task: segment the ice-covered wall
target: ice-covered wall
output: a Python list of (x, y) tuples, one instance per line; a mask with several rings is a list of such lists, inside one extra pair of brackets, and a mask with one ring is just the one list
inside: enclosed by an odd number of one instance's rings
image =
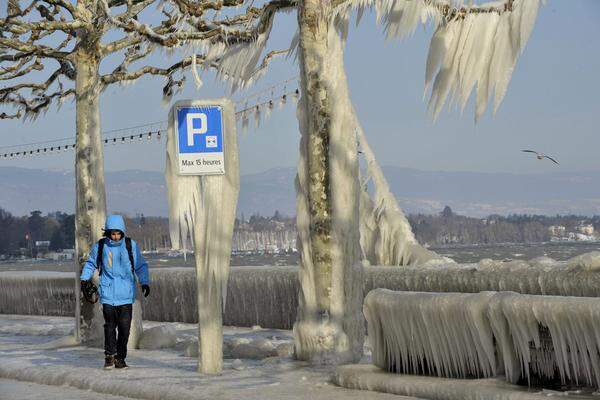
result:
[(364, 313), (368, 323), (368, 334), (373, 354), (373, 363), (381, 368), (398, 373), (431, 375), (452, 378), (505, 376), (507, 381), (516, 383), (523, 379), (558, 380), (563, 384), (582, 384), (598, 387), (600, 380), (600, 298), (525, 295), (512, 292), (448, 293), (404, 292), (376, 289), (367, 294), (364, 303)]
[(76, 301), (73, 282), (74, 274), (65, 272), (27, 271), (0, 272), (0, 313), (7, 314), (43, 315), (64, 316), (74, 316)]
[[(589, 253), (566, 262), (557, 262), (547, 258), (538, 258), (528, 262), (520, 261), (507, 262), (484, 260), (477, 264), (450, 264), (446, 266), (430, 266), (393, 268), (389, 267), (365, 267), (364, 282), (365, 293), (377, 287), (406, 291), (477, 293), (481, 291), (511, 291), (528, 294), (541, 294), (559, 296), (600, 297), (600, 259), (597, 253)], [(296, 317), (298, 285), (298, 268), (294, 266), (283, 267), (277, 266), (253, 267), (231, 267), (227, 291), (227, 298), (223, 321), (227, 325), (249, 326), (256, 325), (275, 328), (291, 329)], [(72, 287), (69, 283), (69, 273), (15, 272), (0, 272), (0, 313), (8, 314), (73, 315)], [(195, 271), (192, 267), (151, 269), (152, 293), (143, 303), (144, 319), (170, 321), (197, 322), (196, 304)]]

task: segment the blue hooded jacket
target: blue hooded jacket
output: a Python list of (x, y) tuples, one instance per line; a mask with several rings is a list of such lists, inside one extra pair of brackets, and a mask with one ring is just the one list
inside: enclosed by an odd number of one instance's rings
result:
[[(123, 232), (122, 240), (114, 241), (109, 238), (102, 238), (105, 242), (103, 248), (102, 264), (99, 289), (100, 300), (101, 304), (109, 304), (115, 306), (134, 303), (136, 296), (136, 284), (124, 238), (126, 230), (123, 218), (119, 215), (111, 215), (106, 218), (105, 230), (119, 230)], [(131, 240), (135, 274), (141, 285), (149, 285), (148, 265), (142, 255), (136, 242)], [(80, 279), (86, 281), (91, 279), (97, 266), (98, 242), (91, 249), (88, 259), (83, 268)]]

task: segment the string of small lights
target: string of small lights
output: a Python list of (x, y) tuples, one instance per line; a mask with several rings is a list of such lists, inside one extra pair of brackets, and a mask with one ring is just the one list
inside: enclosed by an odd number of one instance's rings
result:
[[(235, 107), (239, 109), (235, 112), (236, 120), (241, 121), (243, 130), (247, 130), (248, 120), (253, 116), (257, 128), (260, 124), (262, 111), (265, 110), (265, 120), (278, 102), (281, 108), (290, 98), (296, 101), (300, 93), (298, 88), (288, 90), (288, 85), (297, 82), (297, 76), (281, 82), (237, 101)], [(160, 140), (166, 133), (168, 124), (167, 120), (102, 132), (102, 140), (104, 145), (112, 144), (114, 145), (147, 142), (153, 139)], [(67, 151), (74, 150), (76, 146), (74, 136), (60, 139), (18, 145), (0, 146), (0, 159), (11, 159), (56, 154)], [(254, 99), (251, 105), (248, 104), (250, 99)]]

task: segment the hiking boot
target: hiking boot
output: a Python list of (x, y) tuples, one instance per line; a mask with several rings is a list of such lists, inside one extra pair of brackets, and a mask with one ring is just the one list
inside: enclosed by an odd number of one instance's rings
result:
[(111, 369), (114, 367), (115, 363), (115, 361), (114, 356), (105, 356), (105, 360), (104, 369)]
[(124, 359), (121, 359), (115, 358), (114, 363), (115, 368), (120, 369), (127, 369), (128, 367), (128, 365), (126, 364)]

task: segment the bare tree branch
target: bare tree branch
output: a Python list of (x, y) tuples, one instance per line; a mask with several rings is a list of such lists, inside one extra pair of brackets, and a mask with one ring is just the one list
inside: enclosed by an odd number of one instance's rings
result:
[[(447, 20), (458, 19), (464, 18), (467, 14), (498, 13), (508, 12), (512, 11), (514, 0), (506, 0), (492, 4), (477, 6), (479, 5), (473, 5), (456, 7), (443, 0), (403, 0), (406, 1), (421, 1), (426, 5), (437, 9), (443, 18)], [(331, 9), (334, 10), (339, 7), (349, 6), (349, 0), (333, 0), (331, 3)]]
[(51, 5), (58, 6), (66, 10), (70, 13), (72, 17), (75, 17), (76, 13), (76, 9), (75, 9), (74, 5), (67, 1), (63, 0), (41, 0), (44, 2)]
[[(0, 45), (20, 52), (22, 55), (17, 54), (12, 57), (5, 58), (8, 60), (15, 60), (32, 54), (36, 56), (63, 60), (68, 58), (69, 53), (56, 50), (50, 47), (42, 45), (23, 42), (16, 39), (11, 39), (0, 37)], [(1, 62), (6, 56), (2, 56), (0, 59)]]
[(36, 58), (32, 64), (26, 65), (31, 59), (22, 59), (20, 60), (12, 66), (4, 68), (5, 67), (1, 67), (0, 76), (0, 80), (10, 80), (18, 77), (23, 76), (35, 70), (40, 71), (44, 68), (42, 63)]
[[(125, 19), (117, 17), (111, 18), (112, 23), (128, 32), (134, 32), (144, 37), (148, 40), (167, 47), (174, 47), (182, 42), (196, 40), (206, 40), (226, 42), (247, 41), (252, 40), (267, 27), (268, 21), (272, 18), (273, 14), (279, 10), (295, 6), (297, 1), (289, 0), (276, 0), (266, 4), (260, 9), (250, 7), (244, 15), (231, 19), (209, 22), (202, 20), (193, 25), (190, 20), (185, 21), (193, 26), (194, 30), (186, 31), (173, 29), (169, 32), (162, 32), (131, 18)], [(235, 29), (230, 29), (234, 26), (242, 25), (256, 19), (260, 21), (254, 29), (249, 29), (245, 26)], [(105, 8), (105, 13), (109, 14), (108, 2), (101, 0)], [(182, 4), (180, 0), (177, 4), (182, 8)], [(202, 7), (202, 3), (195, 7)], [(195, 13), (199, 12), (196, 8)]]
[[(236, 44), (253, 42), (262, 34), (269, 33), (275, 14), (280, 10), (297, 6), (297, 0), (273, 0), (264, 2), (260, 7), (249, 7), (243, 10), (237, 9), (248, 0), (165, 0), (160, 7), (160, 19), (149, 25), (138, 21), (152, 4), (159, 4), (159, 0), (100, 0), (96, 1), (50, 0), (9, 0), (8, 17), (0, 19), (0, 81), (9, 83), (0, 89), (0, 103), (16, 107), (18, 112), (9, 116), (6, 112), (3, 118), (22, 116), (26, 118), (47, 108), (51, 102), (71, 94), (73, 90), (62, 86), (76, 79), (78, 65), (87, 60), (97, 67), (107, 57), (122, 57), (122, 61), (111, 73), (97, 77), (102, 87), (121, 82), (132, 82), (144, 76), (161, 76), (168, 79), (162, 94), (167, 97), (183, 85), (186, 76), (181, 72), (193, 64), (192, 57), (188, 56), (167, 67), (151, 66), (131, 67), (151, 55), (157, 47), (173, 48), (194, 42), (201, 42), (204, 47), (218, 46), (213, 54), (206, 50), (212, 59), (207, 59), (206, 54), (195, 56), (202, 68), (210, 67), (218, 68), (222, 52)], [(287, 52), (274, 50), (265, 56), (255, 72), (256, 75), (265, 70), (272, 59)], [(38, 73), (48, 68), (48, 59), (59, 63), (59, 67), (48, 77), (39, 80)], [(123, 37), (108, 43), (103, 43), (107, 32), (123, 33)], [(219, 10), (236, 10), (220, 18)]]
[[(176, 71), (181, 71), (188, 67), (192, 64), (192, 57), (190, 56), (168, 67), (164, 68), (149, 66), (144, 66), (133, 72), (121, 71), (116, 71), (110, 74), (101, 77), (101, 82), (105, 85), (109, 85), (113, 83), (136, 80), (146, 75), (164, 76), (167, 77), (173, 75)], [(201, 62), (204, 60), (204, 56), (196, 55), (197, 59)], [(210, 66), (215, 68), (219, 66), (217, 62), (213, 62)]]
[(32, 23), (16, 20), (9, 20), (9, 21), (0, 19), (0, 31), (9, 32), (14, 34), (23, 35), (29, 32), (45, 32), (49, 33), (57, 31), (62, 31), (66, 33), (70, 33), (82, 27), (83, 23), (79, 21), (64, 22), (60, 21), (44, 21)]

